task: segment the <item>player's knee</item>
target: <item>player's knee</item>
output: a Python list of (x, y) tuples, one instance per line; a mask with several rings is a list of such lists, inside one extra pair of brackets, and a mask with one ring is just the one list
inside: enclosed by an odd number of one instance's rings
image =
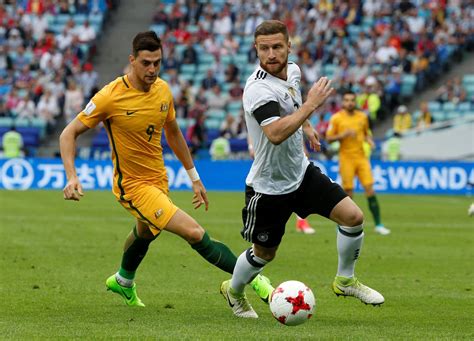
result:
[(198, 225), (192, 227), (188, 229), (187, 230), (184, 237), (188, 243), (193, 244), (195, 244), (201, 241), (203, 237), (205, 232), (203, 228), (200, 225), (196, 224)]
[(253, 246), (255, 256), (259, 257), (259, 258), (263, 259), (268, 262), (272, 261), (275, 258), (276, 254), (276, 248), (267, 248), (259, 246), (254, 244), (254, 248)]
[(360, 208), (356, 206), (351, 209), (351, 210), (347, 212), (344, 218), (344, 226), (351, 227), (362, 225), (364, 220), (364, 216), (363, 213)]

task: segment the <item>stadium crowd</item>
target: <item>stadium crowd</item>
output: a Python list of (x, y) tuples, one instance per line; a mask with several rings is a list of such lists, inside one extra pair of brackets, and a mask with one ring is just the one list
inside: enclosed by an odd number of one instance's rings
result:
[[(280, 19), (289, 27), (292, 49), (291, 59), (299, 64), (302, 72), (302, 92), (306, 93), (309, 85), (323, 75), (332, 78), (339, 93), (327, 106), (324, 114), (313, 118), (313, 123), (322, 127), (332, 114), (340, 109), (340, 94), (349, 89), (356, 91), (358, 106), (368, 113), (373, 125), (386, 118), (416, 92), (422, 90), (445, 71), (453, 61), (461, 59), (464, 50), (474, 50), (474, 7), (464, 0), (433, 1), (429, 0), (399, 1), (352, 0), (288, 1), (271, 0), (259, 2), (182, 0), (158, 2), (151, 28), (163, 39), (164, 55), (161, 77), (169, 82), (174, 97), (179, 123), (194, 151), (206, 147), (225, 130), (233, 151), (246, 150), (245, 131), (241, 106), (241, 96), (246, 79), (254, 71), (256, 60), (252, 32), (259, 23), (266, 19)], [(98, 76), (91, 61), (107, 10), (116, 5), (113, 0), (23, 0), (6, 2), (0, 6), (0, 95), (0, 116), (14, 118), (20, 123), (24, 120), (45, 122), (51, 132), (60, 116), (69, 120), (81, 109), (98, 87)], [(460, 81), (454, 80), (439, 90), (438, 101), (450, 101), (456, 89)], [(472, 100), (473, 90), (464, 92), (466, 101)]]
[[(292, 45), (292, 59), (301, 66), (303, 94), (308, 86), (322, 75), (330, 76), (338, 89), (338, 94), (328, 106), (326, 115), (319, 116), (325, 121), (339, 109), (340, 94), (349, 89), (358, 93), (357, 100), (359, 107), (365, 110), (374, 124), (388, 116), (411, 96), (441, 75), (449, 66), (451, 62), (460, 59), (464, 50), (474, 50), (474, 10), (464, 1), (334, 1), (272, 1), (257, 3), (245, 1), (204, 3), (197, 1), (186, 1), (186, 6), (178, 2), (171, 4), (160, 3), (153, 17), (154, 23), (152, 27), (163, 39), (165, 46), (163, 78), (170, 80), (178, 111), (185, 127), (189, 124), (188, 137), (192, 140), (194, 131), (200, 132), (217, 128), (225, 129), (227, 115), (232, 115), (237, 121), (242, 118), (238, 101), (246, 79), (255, 67), (256, 57), (252, 44), (254, 28), (265, 19), (279, 19), (289, 26)], [(206, 119), (193, 120), (200, 115), (207, 115)]]
[[(71, 120), (82, 108), (98, 87), (98, 75), (91, 62), (94, 51), (96, 40), (102, 29), (102, 25), (109, 8), (113, 6), (113, 2), (102, 0), (19, 0), (0, 3), (0, 118), (3, 128), (7, 129), (13, 124), (23, 132), (41, 137), (55, 130), (59, 118), (64, 116), (67, 121)], [(39, 143), (38, 139), (32, 139), (31, 144)]]

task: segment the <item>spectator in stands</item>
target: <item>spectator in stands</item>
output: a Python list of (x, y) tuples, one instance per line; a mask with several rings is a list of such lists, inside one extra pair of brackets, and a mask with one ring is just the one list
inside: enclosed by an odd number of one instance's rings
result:
[(167, 71), (169, 70), (173, 70), (177, 71), (180, 67), (181, 63), (179, 58), (176, 54), (176, 51), (173, 45), (169, 50), (167, 55), (166, 58), (162, 61), (162, 65), (163, 69)]
[(85, 63), (83, 67), (83, 72), (80, 74), (78, 82), (83, 90), (86, 102), (97, 92), (98, 86), (98, 73), (94, 69), (92, 63)]
[(412, 120), (411, 115), (408, 111), (407, 107), (404, 105), (400, 105), (397, 110), (397, 112), (393, 120), (393, 131), (402, 135), (408, 130), (412, 127)]
[(179, 24), (178, 28), (176, 28), (173, 32), (173, 36), (175, 39), (177, 43), (182, 44), (186, 43), (190, 40), (192, 35), (191, 34), (188, 30), (187, 28), (187, 24), (183, 21), (182, 20)]
[(224, 72), (225, 80), (226, 83), (233, 83), (237, 81), (238, 83), (239, 79), (239, 75), (240, 71), (238, 67), (233, 63), (229, 63), (226, 68)]
[(428, 69), (429, 65), (429, 60), (426, 56), (421, 49), (417, 49), (414, 57), (411, 63), (411, 73), (416, 75), (417, 79), (416, 86), (417, 89), (420, 89), (424, 87), (426, 83), (426, 74), (425, 74)]
[(25, 97), (21, 98), (18, 104), (15, 109), (15, 111), (19, 118), (22, 118), (31, 120), (36, 114), (36, 108), (35, 104), (32, 99), (31, 101), (30, 95), (28, 92), (23, 96)]
[(235, 80), (232, 84), (229, 90), (230, 100), (240, 100), (243, 93), (243, 89), (241, 85), (240, 84), (239, 80)]
[(3, 153), (3, 157), (8, 158), (16, 158), (24, 156), (24, 154), (22, 150), (23, 146), (23, 139), (20, 133), (17, 132), (15, 127), (16, 126), (12, 125), (10, 130), (3, 135), (2, 139)]
[(253, 9), (250, 14), (247, 18), (245, 24), (245, 35), (252, 35), (254, 32), (256, 27), (264, 20), (263, 18), (256, 9)]
[(71, 10), (68, 2), (66, 1), (60, 1), (59, 4), (58, 14), (71, 14)]
[(223, 93), (220, 85), (219, 84), (215, 84), (211, 89), (211, 90), (207, 92), (207, 103), (210, 110), (225, 110), (226, 107), (229, 102), (229, 97), (228, 93)]
[(229, 113), (230, 114), (227, 114), (224, 120), (223, 120), (219, 129), (220, 135), (228, 139), (237, 137), (238, 133), (238, 123), (239, 123), (233, 115)]
[(164, 25), (169, 26), (168, 18), (168, 14), (166, 12), (166, 5), (164, 2), (160, 2), (158, 3), (158, 7), (156, 10), (154, 15), (153, 16), (153, 23), (159, 25)]
[(45, 36), (46, 31), (48, 27), (48, 18), (43, 13), (39, 13), (38, 15), (33, 17), (32, 19), (32, 23), (33, 37), (36, 41), (38, 41), (44, 38)]
[(431, 114), (428, 108), (428, 104), (426, 101), (422, 101), (420, 105), (420, 115), (418, 118), (417, 124), (416, 126), (418, 131), (421, 131), (425, 129), (430, 127), (433, 121)]
[(232, 30), (232, 22), (229, 11), (227, 10), (222, 10), (217, 13), (217, 17), (214, 21), (213, 26), (213, 33), (216, 34), (224, 36), (230, 34)]
[(203, 4), (200, 1), (196, 0), (192, 0), (188, 2), (187, 10), (185, 15), (185, 19), (186, 23), (192, 24), (194, 25), (198, 23), (199, 22), (202, 11)]
[(185, 17), (183, 12), (181, 9), (181, 4), (177, 1), (172, 7), (170, 14), (168, 16), (168, 20), (169, 28), (172, 30), (178, 28), (181, 21), (185, 21), (184, 20)]
[(85, 20), (83, 24), (78, 26), (74, 32), (78, 38), (80, 43), (85, 44), (89, 44), (93, 42), (96, 38), (96, 34), (95, 29), (91, 26), (90, 25), (89, 20)]
[(222, 55), (229, 55), (231, 56), (236, 55), (239, 49), (239, 44), (237, 41), (234, 37), (232, 33), (227, 33), (223, 41), (222, 46), (220, 53)]
[[(326, 140), (326, 133), (329, 127), (329, 122), (326, 118), (328, 112), (329, 111), (324, 109), (320, 111), (318, 121), (315, 127), (316, 131), (318, 134), (320, 140), (321, 146), (321, 152), (327, 159), (331, 159), (332, 156), (330, 155), (327, 141)], [(327, 105), (325, 105), (326, 109)]]
[(393, 66), (390, 73), (387, 69), (388, 74), (384, 82), (385, 86), (384, 91), (385, 101), (389, 106), (390, 109), (395, 108), (399, 103), (399, 98), (400, 98), (402, 82), (401, 77), (402, 71), (400, 67)]
[(221, 45), (217, 40), (215, 35), (210, 35), (208, 36), (207, 36), (203, 43), (204, 48), (206, 52), (211, 54), (215, 57), (219, 56), (219, 55), (221, 51)]
[(220, 132), (220, 136), (212, 141), (210, 148), (210, 153), (212, 160), (224, 160), (229, 158), (231, 150), (230, 145), (230, 143), (228, 139), (223, 133), (224, 132)]
[(436, 100), (442, 103), (449, 101), (452, 93), (453, 91), (453, 79), (449, 79), (445, 81), (441, 87), (437, 89), (436, 94)]
[(63, 54), (54, 47), (53, 47), (42, 53), (39, 63), (40, 68), (45, 71), (47, 72), (51, 72), (58, 71), (61, 69), (63, 58)]
[[(22, 45), (17, 48), (16, 53), (14, 60), (13, 68), (16, 70), (23, 70), (27, 66), (29, 67), (30, 65), (32, 61), (31, 55), (28, 55), (24, 46)], [(28, 67), (28, 70), (29, 72), (29, 68)]]
[(186, 138), (190, 144), (189, 148), (192, 155), (195, 155), (200, 149), (205, 147), (207, 143), (207, 131), (204, 123), (207, 116), (203, 113), (198, 113), (194, 124), (189, 127), (186, 133)]
[(19, 96), (18, 95), (18, 91), (14, 86), (6, 97), (6, 106), (7, 112), (9, 112), (11, 116), (13, 114), (20, 100)]
[(460, 102), (463, 102), (467, 100), (467, 95), (465, 90), (462, 84), (461, 77), (454, 77), (453, 82), (452, 91), (449, 97), (449, 101), (450, 101), (456, 104)]
[(391, 137), (383, 144), (382, 149), (383, 156), (384, 160), (391, 161), (396, 161), (400, 160), (400, 144), (401, 134), (397, 132), (395, 132), (392, 137)]
[(56, 119), (60, 112), (60, 108), (58, 104), (57, 98), (52, 95), (50, 90), (46, 88), (38, 103), (37, 108), (37, 116), (43, 119), (47, 122), (48, 128), (48, 132), (51, 132), (55, 127), (56, 123)]
[(5, 101), (2, 99), (0, 99), (0, 117), (7, 117), (11, 115), (7, 109)]
[(56, 98), (58, 102), (59, 107), (62, 108), (64, 107), (64, 104), (66, 88), (65, 84), (63, 80), (63, 76), (61, 73), (57, 73), (54, 77), (53, 81), (48, 83), (47, 87), (51, 92), (52, 96)]
[(69, 28), (65, 26), (59, 35), (56, 36), (56, 40), (57, 46), (60, 51), (63, 51), (71, 45), (73, 40), (73, 35)]
[(170, 72), (170, 79), (168, 80), (168, 84), (172, 93), (174, 99), (175, 98), (179, 98), (181, 95), (181, 85), (179, 81), (178, 76), (176, 72), (172, 72), (171, 74)]
[(81, 89), (73, 79), (68, 79), (68, 85), (67, 89), (65, 93), (64, 112), (65, 118), (68, 123), (74, 118), (77, 113), (81, 111), (84, 106), (84, 95)]
[(357, 100), (358, 106), (361, 110), (368, 112), (371, 124), (378, 118), (381, 107), (381, 99), (378, 93), (378, 82), (376, 78), (370, 75), (365, 82), (365, 86), (361, 94), (357, 96)]
[(23, 45), (23, 40), (20, 34), (20, 31), (16, 28), (14, 28), (9, 31), (6, 45), (12, 50), (16, 50), (18, 48)]
[(198, 62), (198, 57), (197, 52), (193, 46), (191, 41), (189, 41), (186, 46), (182, 53), (182, 61), (181, 59), (182, 64), (197, 64)]
[(23, 89), (27, 91), (31, 90), (34, 83), (34, 79), (31, 73), (29, 64), (23, 66), (20, 73), (16, 76), (14, 78), (14, 86), (19, 89)]
[(356, 64), (350, 67), (350, 73), (352, 81), (356, 84), (359, 84), (363, 82), (368, 77), (369, 73), (369, 66), (365, 63), (363, 58), (361, 54), (356, 57)]
[(214, 75), (214, 71), (212, 69), (208, 69), (206, 75), (206, 76), (201, 82), (201, 86), (204, 90), (208, 90), (212, 88), (216, 85), (218, 85), (218, 82)]

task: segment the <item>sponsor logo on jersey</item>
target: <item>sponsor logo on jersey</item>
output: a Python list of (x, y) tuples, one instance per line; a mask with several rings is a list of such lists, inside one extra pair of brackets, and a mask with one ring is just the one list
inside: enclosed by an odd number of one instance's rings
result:
[(163, 102), (161, 105), (160, 111), (162, 112), (166, 112), (168, 109), (169, 108), (167, 103)]

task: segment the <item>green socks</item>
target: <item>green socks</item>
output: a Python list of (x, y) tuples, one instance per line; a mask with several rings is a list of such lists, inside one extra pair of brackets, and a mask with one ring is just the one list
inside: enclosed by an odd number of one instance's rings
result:
[(206, 231), (201, 241), (195, 244), (192, 244), (191, 247), (195, 250), (204, 258), (210, 263), (216, 266), (226, 272), (232, 274), (237, 260), (236, 256), (232, 252), (226, 245), (219, 241), (211, 239)]
[(133, 239), (131, 243), (128, 247), (124, 252), (122, 258), (121, 266), (119, 270), (119, 275), (126, 279), (133, 280), (135, 276), (135, 273), (139, 265), (145, 256), (148, 250), (150, 244), (156, 237), (152, 239), (144, 239), (139, 237), (135, 226), (133, 232)]
[(375, 226), (381, 225), (380, 209), (379, 206), (376, 196), (375, 195), (373, 196), (367, 197), (368, 203), (369, 208), (373, 216), (375, 224)]

